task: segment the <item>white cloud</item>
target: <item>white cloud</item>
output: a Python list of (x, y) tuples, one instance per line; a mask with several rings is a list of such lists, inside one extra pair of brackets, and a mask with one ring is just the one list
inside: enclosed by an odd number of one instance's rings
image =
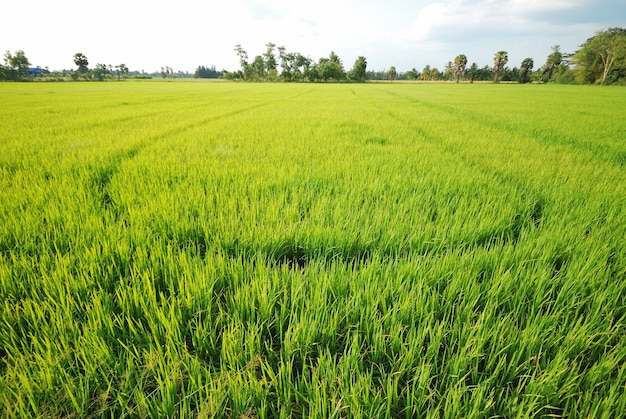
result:
[(511, 0), (509, 1), (505, 1), (503, 7), (513, 13), (537, 13), (550, 12), (569, 9), (579, 6), (583, 2), (574, 0), (552, 0), (548, 1), (544, 0)]
[(23, 49), (34, 65), (48, 66), (53, 69), (73, 68), (72, 55), (79, 51), (87, 55), (91, 63), (125, 63), (132, 69), (152, 71), (166, 65), (191, 72), (199, 65), (211, 65), (232, 70), (238, 68), (238, 60), (233, 50), (234, 44), (241, 44), (252, 57), (264, 53), (266, 42), (272, 42), (316, 59), (335, 50), (349, 68), (357, 55), (365, 55), (371, 68), (380, 69), (395, 65), (399, 70), (427, 64), (440, 67), (461, 52), (480, 65), (489, 64), (495, 51), (502, 49), (508, 50), (511, 64), (531, 55), (537, 61), (544, 60), (553, 44), (561, 44), (563, 50), (571, 52), (597, 31), (607, 27), (623, 25), (626, 15), (622, 0), (602, 0), (602, 8), (596, 0), (394, 0), (318, 0), (312, 3), (293, 0), (233, 0), (218, 2), (191, 0), (164, 3), (145, 0), (126, 1), (112, 0), (105, 4), (87, 3), (77, 0), (30, 0), (26, 2), (8, 2), (3, 10), (7, 16), (26, 16), (26, 28), (23, 19), (5, 19), (0, 27), (0, 51)]
[(432, 36), (435, 32), (450, 25), (455, 18), (449, 11), (450, 6), (444, 3), (436, 2), (429, 5), (420, 10), (417, 16), (410, 26), (397, 32), (397, 37), (402, 40), (415, 41), (422, 41), (427, 39)]
[(400, 29), (396, 33), (398, 39), (409, 41), (421, 41), (434, 38), (438, 39), (457, 38), (458, 33), (487, 32), (526, 32), (538, 23), (533, 17), (534, 15), (565, 10), (576, 6), (576, 2), (559, 0), (548, 1), (544, 0), (484, 0), (480, 1), (468, 0), (452, 0), (450, 1), (439, 1), (431, 3), (421, 9), (413, 21), (408, 27)]

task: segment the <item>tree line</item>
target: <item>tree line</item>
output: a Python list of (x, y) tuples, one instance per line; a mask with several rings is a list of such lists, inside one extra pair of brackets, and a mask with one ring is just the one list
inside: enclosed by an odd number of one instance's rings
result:
[(235, 52), (239, 58), (241, 70), (232, 72), (224, 71), (224, 78), (232, 80), (259, 81), (271, 81), (300, 82), (304, 81), (319, 82), (365, 81), (367, 64), (365, 57), (359, 56), (355, 61), (352, 69), (346, 72), (339, 56), (333, 51), (326, 57), (322, 57), (315, 61), (297, 52), (288, 52), (284, 46), (276, 47), (276, 44), (269, 42), (266, 46), (266, 52), (261, 55), (257, 55), (252, 61), (248, 61), (248, 53), (239, 45), (235, 45)]
[(276, 45), (268, 42), (266, 52), (249, 61), (247, 52), (239, 44), (234, 47), (239, 58), (241, 69), (233, 72), (224, 72), (224, 77), (233, 80), (253, 81), (340, 82), (346, 81), (361, 82), (368, 80), (411, 80), (434, 81), (457, 81), (466, 80), (471, 83), (475, 81), (512, 82), (524, 83), (541, 82), (575, 83), (576, 79), (570, 55), (562, 53), (559, 46), (554, 46), (544, 65), (540, 69), (533, 71), (535, 61), (531, 58), (524, 59), (519, 67), (507, 68), (508, 56), (507, 51), (498, 51), (494, 56), (493, 66), (479, 67), (475, 62), (468, 66), (468, 60), (466, 54), (460, 54), (452, 61), (448, 62), (442, 70), (427, 65), (420, 71), (414, 68), (405, 72), (398, 72), (394, 65), (387, 70), (377, 71), (367, 70), (367, 59), (361, 56), (357, 58), (351, 70), (345, 72), (341, 59), (332, 50), (329, 57), (323, 57), (315, 61), (298, 53), (287, 53), (285, 47), (278, 47), (278, 58), (280, 62), (280, 69), (275, 53)]
[(297, 52), (288, 52), (284, 46), (278, 47), (273, 43), (266, 44), (266, 52), (249, 61), (248, 53), (239, 44), (234, 47), (240, 62), (240, 70), (233, 72), (224, 71), (223, 77), (234, 80), (255, 81), (279, 81), (340, 82), (344, 81), (361, 82), (368, 80), (396, 80), (457, 81), (466, 80), (470, 82), (480, 81), (530, 83), (535, 82), (550, 82), (568, 84), (626, 84), (626, 28), (609, 28), (596, 34), (581, 45), (579, 50), (572, 54), (562, 52), (559, 45), (553, 46), (544, 64), (536, 70), (533, 58), (525, 58), (518, 67), (506, 67), (509, 62), (507, 51), (499, 51), (494, 54), (493, 65), (480, 67), (475, 62), (468, 66), (468, 57), (464, 54), (459, 54), (441, 70), (428, 64), (420, 71), (414, 68), (401, 74), (394, 66), (382, 71), (367, 70), (367, 59), (362, 56), (358, 57), (351, 70), (345, 71), (341, 60), (334, 51), (329, 56), (320, 58), (316, 61)]
[[(87, 57), (79, 52), (74, 55), (75, 70), (64, 70), (56, 74), (59, 79), (86, 80), (106, 80), (132, 77), (141, 78), (161, 77), (166, 78), (186, 77), (205, 78), (222, 78), (231, 80), (301, 82), (363, 82), (367, 80), (382, 80), (469, 81), (517, 82), (521, 83), (544, 82), (592, 84), (626, 84), (626, 29), (617, 27), (598, 32), (582, 44), (574, 54), (563, 53), (558, 45), (553, 47), (544, 64), (535, 71), (533, 58), (525, 58), (518, 67), (508, 67), (508, 53), (500, 50), (494, 54), (493, 64), (480, 67), (475, 63), (469, 65), (466, 54), (459, 54), (441, 69), (427, 65), (420, 71), (414, 68), (405, 72), (398, 72), (394, 66), (382, 71), (367, 70), (367, 59), (359, 55), (350, 70), (346, 70), (340, 57), (333, 51), (328, 56), (314, 60), (297, 52), (288, 52), (286, 48), (270, 42), (265, 45), (267, 51), (251, 60), (241, 45), (236, 45), (234, 50), (239, 59), (240, 69), (235, 71), (217, 71), (214, 67), (198, 66), (194, 74), (176, 72), (169, 66), (162, 67), (160, 72), (148, 74), (144, 72), (131, 72), (125, 64), (113, 65), (97, 64), (91, 69)], [(4, 56), (4, 65), (0, 65), (0, 80), (29, 80), (39, 77), (50, 77), (49, 69), (33, 68), (24, 51), (20, 50), (14, 53), (6, 52)]]
[(480, 68), (475, 62), (468, 66), (468, 57), (464, 54), (460, 54), (455, 57), (454, 61), (450, 61), (441, 69), (427, 65), (420, 71), (414, 68), (405, 72), (397, 72), (395, 66), (386, 71), (367, 71), (367, 78), (371, 80), (410, 80), (433, 81), (458, 81), (465, 80), (471, 83), (475, 81), (511, 82), (525, 83), (536, 82), (574, 83), (574, 71), (570, 68), (571, 64), (570, 56), (562, 53), (558, 45), (552, 47), (552, 53), (548, 56), (545, 65), (534, 71), (534, 60), (530, 58), (525, 58), (518, 67), (506, 67), (509, 62), (507, 51), (499, 51), (494, 54), (493, 65), (486, 65)]

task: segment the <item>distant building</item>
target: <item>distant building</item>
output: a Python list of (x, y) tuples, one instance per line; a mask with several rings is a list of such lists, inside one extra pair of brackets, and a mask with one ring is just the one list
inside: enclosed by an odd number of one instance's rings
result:
[(28, 70), (29, 75), (32, 77), (38, 76), (38, 75), (50, 73), (48, 71), (39, 67), (29, 67)]

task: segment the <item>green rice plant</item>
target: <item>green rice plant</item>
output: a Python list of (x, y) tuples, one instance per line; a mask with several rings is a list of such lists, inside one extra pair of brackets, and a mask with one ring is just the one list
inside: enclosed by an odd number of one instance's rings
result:
[(626, 409), (624, 364), (626, 248), (623, 122), (626, 101), (620, 90), (578, 86), (401, 84), (334, 85), (130, 82), (105, 84), (2, 84), (0, 147), (0, 417), (537, 417), (614, 417)]

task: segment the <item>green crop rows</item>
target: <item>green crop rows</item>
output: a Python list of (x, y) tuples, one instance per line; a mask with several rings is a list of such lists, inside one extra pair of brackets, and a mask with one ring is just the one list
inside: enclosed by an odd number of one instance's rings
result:
[(0, 91), (0, 417), (511, 417), (615, 417), (626, 411), (626, 98), (623, 89), (542, 85), (370, 84), (352, 85), (127, 82), (121, 83), (3, 83)]

